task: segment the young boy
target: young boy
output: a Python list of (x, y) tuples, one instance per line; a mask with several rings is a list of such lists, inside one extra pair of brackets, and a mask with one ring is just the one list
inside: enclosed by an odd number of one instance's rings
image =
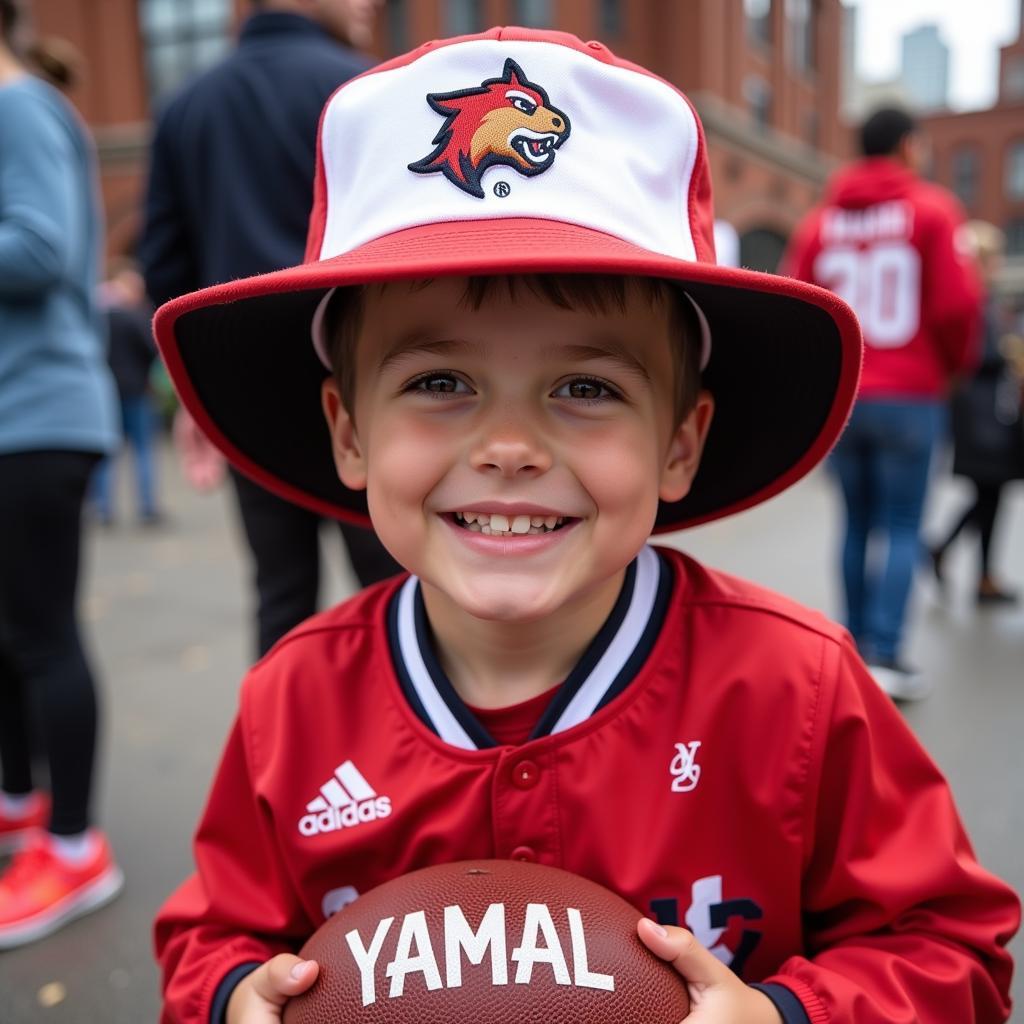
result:
[(1016, 897), (976, 864), (943, 779), (864, 668), (843, 630), (787, 600), (645, 543), (649, 534), (719, 517), (772, 496), (818, 463), (843, 427), (857, 384), (861, 338), (852, 313), (831, 294), (798, 282), (714, 266), (707, 155), (696, 114), (677, 90), (599, 46), (557, 33), (498, 28), (483, 35), (427, 45), (342, 87), (326, 107), (307, 264), (178, 299), (157, 314), (158, 340), (186, 406), (230, 459), (270, 488), (321, 512), (372, 524), (409, 576), (373, 588), (291, 632), (251, 672), (196, 841), (197, 872), (161, 910), (155, 937), (165, 976), (165, 1022), (277, 1021), (288, 998), (311, 986), (319, 968), (293, 954), (328, 915), (382, 882), (426, 865), (477, 857), (513, 858), (565, 867), (614, 889), (654, 918), (637, 924), (643, 941), (689, 982), (693, 1024), (1006, 1020), (1011, 965), (1004, 946), (1019, 924)]

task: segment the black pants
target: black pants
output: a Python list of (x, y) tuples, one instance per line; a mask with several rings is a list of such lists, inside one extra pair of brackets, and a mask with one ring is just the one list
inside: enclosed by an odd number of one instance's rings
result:
[[(317, 611), (320, 577), (319, 515), (279, 498), (232, 469), (242, 524), (252, 555), (257, 604), (257, 656), (262, 656), (282, 635)], [(389, 577), (402, 571), (371, 530), (339, 523), (355, 573), (362, 587)]]
[(991, 574), (991, 548), (1003, 485), (999, 483), (989, 483), (975, 482), (976, 492), (976, 499), (965, 511), (944, 541), (937, 549), (942, 554), (964, 528), (969, 526), (978, 532), (981, 549), (981, 575), (988, 578)]
[(10, 794), (26, 794), (32, 789), (31, 764), (32, 736), (40, 737), (48, 760), (53, 803), (51, 830), (58, 834), (75, 834), (88, 827), (97, 727), (97, 706), (94, 682), (81, 645), (76, 615), (82, 506), (87, 483), (98, 456), (78, 452), (50, 451), (0, 455), (0, 764), (3, 789)]

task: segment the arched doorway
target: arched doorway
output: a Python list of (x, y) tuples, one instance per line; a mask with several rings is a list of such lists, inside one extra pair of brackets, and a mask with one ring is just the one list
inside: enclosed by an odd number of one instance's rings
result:
[(740, 262), (744, 268), (773, 273), (777, 270), (788, 240), (775, 229), (761, 227), (744, 232), (740, 237)]

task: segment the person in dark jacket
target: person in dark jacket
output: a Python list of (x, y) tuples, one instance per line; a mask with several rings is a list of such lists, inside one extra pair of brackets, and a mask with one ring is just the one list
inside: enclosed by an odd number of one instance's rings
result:
[[(242, 28), (236, 52), (189, 84), (171, 100), (158, 120), (152, 151), (145, 226), (139, 250), (148, 292), (156, 304), (202, 287), (295, 264), (302, 259), (310, 211), (319, 117), (326, 100), (341, 83), (369, 68), (370, 62), (353, 48), (368, 45), (378, 0), (262, 0)], [(316, 611), (320, 570), (319, 516), (286, 502), (232, 469), (241, 518), (252, 557), (258, 595), (256, 653), (264, 654), (280, 636)], [(364, 586), (401, 571), (371, 531), (344, 524), (340, 525), (356, 575)]]
[[(150, 325), (152, 310), (146, 300), (144, 283), (133, 263), (123, 261), (114, 268), (103, 289), (102, 300), (105, 307), (107, 326), (108, 362), (118, 388), (124, 440), (133, 450), (138, 517), (141, 523), (148, 526), (161, 524), (163, 516), (158, 506), (154, 447), (157, 425), (157, 417), (150, 390), (150, 374), (157, 355)], [(97, 467), (92, 480), (92, 496), (100, 521), (109, 526), (115, 521), (115, 468), (118, 456), (112, 455), (104, 459)]]
[[(1021, 382), (1002, 350), (1001, 308), (990, 291), (983, 314), (983, 349), (976, 373), (955, 391), (950, 402), (954, 451), (953, 474), (969, 479), (975, 487), (975, 498), (941, 542), (930, 549), (931, 564), (939, 583), (944, 583), (943, 561), (950, 546), (966, 527), (977, 534), (980, 541), (981, 562), (976, 595), (980, 605), (1012, 604), (1019, 596), (999, 585), (992, 570), (992, 546), (1004, 484), (1024, 477), (1024, 426), (1021, 415)], [(972, 221), (965, 225), (964, 237), (974, 251), (985, 282), (990, 286), (1003, 260), (1005, 237), (997, 227), (982, 221)]]

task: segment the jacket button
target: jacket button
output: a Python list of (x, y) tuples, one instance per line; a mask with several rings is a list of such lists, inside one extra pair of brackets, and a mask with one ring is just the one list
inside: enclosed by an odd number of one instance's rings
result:
[(519, 846), (511, 851), (511, 859), (517, 861), (525, 863), (535, 863), (538, 858), (534, 849), (528, 846)]
[(538, 766), (535, 762), (528, 760), (523, 760), (515, 765), (512, 770), (512, 782), (515, 787), (522, 790), (527, 790), (533, 788), (537, 783), (539, 779), (540, 770)]

